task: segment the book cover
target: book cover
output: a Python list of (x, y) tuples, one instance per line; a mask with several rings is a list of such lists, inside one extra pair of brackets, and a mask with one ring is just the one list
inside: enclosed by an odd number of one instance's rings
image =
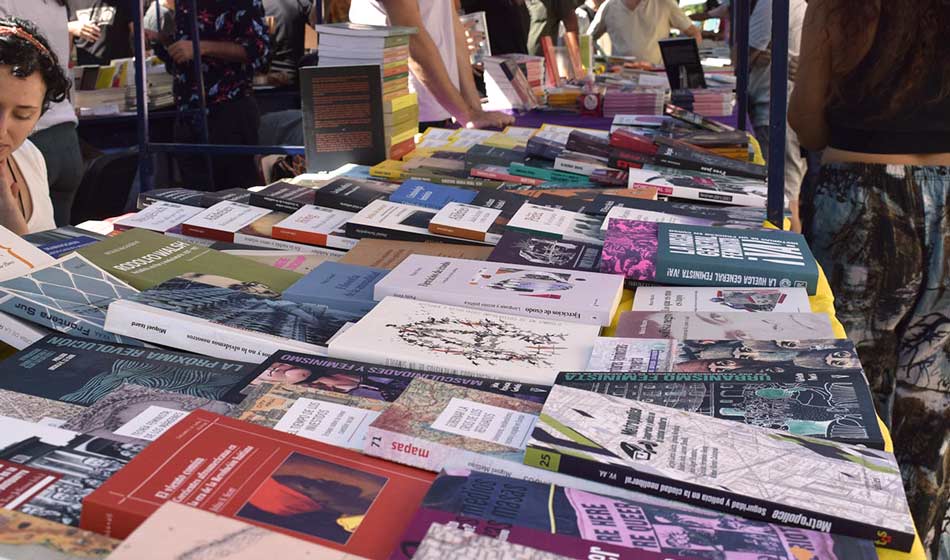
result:
[(250, 383), (249, 388), (233, 392), (231, 398), (238, 399), (254, 387), (265, 384), (292, 385), (357, 398), (388, 402), (395, 401), (414, 378), (418, 377), (539, 403), (543, 402), (549, 390), (548, 386), (430, 372), (284, 351), (276, 353), (256, 369), (256, 377)]
[(0, 313), (0, 342), (16, 350), (21, 350), (55, 331), (32, 322), (26, 321), (5, 313)]
[(155, 439), (193, 410), (200, 409), (224, 415), (230, 415), (236, 405), (218, 400), (177, 392), (172, 392), (132, 383), (123, 384), (70, 418), (61, 428), (125, 443), (146, 445)]
[(102, 270), (78, 254), (72, 254), (42, 268), (38, 268), (28, 274), (0, 282), (0, 311), (53, 330), (59, 332), (107, 342), (126, 342), (130, 344), (141, 344), (136, 341), (117, 336), (104, 329), (106, 309), (112, 301), (137, 294), (136, 289)]
[(478, 192), (473, 190), (410, 179), (404, 182), (390, 195), (388, 200), (395, 203), (407, 204), (435, 210), (439, 210), (451, 202), (470, 203)]
[(0, 490), (0, 502), (5, 510), (14, 510), (72, 527), (78, 526), (84, 498), (122, 468), (143, 449), (144, 445), (128, 444), (54, 427), (31, 423), (11, 418), (0, 417), (0, 469), (7, 481)]
[(436, 214), (433, 210), (381, 200), (375, 200), (349, 220), (345, 227), (346, 235), (351, 238), (360, 239), (366, 237), (405, 241), (452, 240), (453, 238), (434, 234), (429, 231), (429, 223)]
[(300, 70), (300, 78), (307, 171), (312, 172), (333, 170), (346, 163), (373, 165), (386, 158), (384, 135), (382, 70), (377, 63), (357, 66), (323, 67), (306, 67)]
[(302, 438), (203, 411), (194, 411), (164, 434), (119, 473), (86, 498), (81, 527), (123, 539), (168, 500), (215, 513), (349, 553), (376, 559), (387, 558), (431, 484), (433, 475)]
[(657, 167), (648, 165), (640, 169), (629, 169), (628, 174), (628, 187), (654, 186), (660, 195), (687, 200), (761, 208), (765, 208), (767, 199), (767, 186), (764, 181), (680, 170), (666, 167)]
[(388, 198), (397, 188), (396, 184), (367, 179), (359, 179), (347, 177), (340, 177), (316, 189), (313, 204), (317, 206), (351, 212), (359, 212), (376, 200)]
[(730, 312), (755, 313), (788, 312), (811, 312), (811, 307), (806, 290), (802, 288), (716, 288), (694, 287), (640, 287), (635, 292), (632, 310), (638, 311)]
[(664, 338), (707, 340), (788, 340), (813, 338), (826, 339), (835, 338), (828, 314), (821, 313), (785, 313), (779, 312), (752, 314), (736, 313), (669, 311), (628, 311), (621, 313), (614, 335), (618, 337), (659, 339)]
[(46, 253), (4, 227), (0, 225), (0, 281), (6, 280), (27, 274), (37, 269), (53, 263), (54, 259)]
[(200, 190), (184, 188), (167, 188), (163, 189), (154, 189), (140, 194), (137, 200), (137, 206), (140, 210), (156, 202), (167, 202), (201, 208), (203, 198), (206, 193)]
[(504, 229), (502, 214), (502, 210), (477, 205), (454, 202), (450, 202), (440, 209), (429, 221), (428, 230), (432, 233), (442, 236), (492, 244), (497, 243)]
[(610, 219), (622, 219), (691, 225), (709, 226), (759, 230), (763, 229), (765, 215), (763, 209), (747, 207), (713, 206), (681, 202), (646, 200), (608, 195), (597, 195), (589, 213), (606, 217), (603, 227), (605, 231)]
[(72, 226), (64, 226), (51, 230), (25, 234), (22, 238), (53, 258), (57, 259), (79, 249), (103, 240), (105, 236)]
[(181, 224), (181, 233), (190, 236), (226, 242), (238, 242), (237, 234), (273, 212), (267, 209), (236, 202), (222, 201), (205, 210)]
[(638, 493), (636, 498), (614, 497), (545, 482), (514, 479), (499, 475), (461, 470), (443, 473), (436, 479), (393, 557), (400, 559), (411, 557), (413, 544), (420, 542), (432, 523), (453, 523), (479, 534), (494, 536), (504, 533), (507, 541), (578, 558), (621, 558), (657, 560), (691, 558), (796, 560), (803, 558), (830, 560), (872, 560), (878, 556), (870, 542), (699, 509), (682, 504), (664, 505), (651, 496)]
[(221, 202), (232, 202), (244, 204), (249, 204), (251, 192), (244, 188), (236, 187), (234, 188), (224, 189), (219, 191), (203, 192), (201, 206), (205, 208), (209, 208)]
[(284, 181), (278, 181), (267, 186), (262, 190), (250, 193), (248, 204), (274, 211), (292, 214), (304, 206), (313, 204), (315, 193), (314, 188), (298, 185)]
[(675, 350), (675, 341), (667, 339), (644, 339), (613, 337), (598, 337), (594, 342), (585, 371), (622, 372), (645, 372), (649, 373), (673, 369)]
[(422, 255), (411, 255), (375, 285), (373, 293), (376, 300), (392, 296), (528, 317), (555, 318), (568, 322), (605, 326), (611, 324), (622, 295), (623, 279), (616, 275), (548, 269), (542, 267), (502, 265), (487, 262), (435, 257)]
[(882, 547), (909, 552), (916, 536), (895, 457), (888, 453), (857, 446), (804, 437), (656, 405), (555, 385), (547, 400), (526, 452), (526, 464), (675, 499), (756, 520), (776, 520), (786, 525), (866, 539)]
[(515, 214), (508, 223), (507, 227), (512, 230), (571, 241), (578, 241), (602, 245), (603, 239), (600, 230), (602, 221), (599, 217), (526, 202)]
[(80, 254), (93, 263), (139, 290), (148, 289), (179, 275), (193, 273), (216, 276), (236, 286), (259, 289), (278, 294), (301, 278), (300, 274), (257, 263), (211, 249), (144, 230), (132, 230), (83, 249)]
[(467, 452), (520, 462), (523, 457), (524, 443), (530, 435), (542, 404), (421, 378), (413, 379), (408, 388), (369, 425), (364, 442), (363, 452), (369, 455), (435, 472), (440, 472), (449, 457)]
[(0, 513), (0, 556), (6, 560), (81, 560), (105, 558), (119, 545), (119, 541), (19, 512), (3, 509)]
[(600, 327), (545, 319), (514, 316), (431, 303), (387, 297), (355, 325), (346, 330), (329, 344), (329, 355), (334, 357), (430, 371), (539, 384), (551, 383), (559, 370), (583, 369)]
[(8, 417), (44, 425), (57, 427), (85, 409), (81, 406), (51, 399), (4, 389), (0, 389), (0, 416)]
[(227, 558), (235, 560), (253, 560), (272, 556), (276, 552), (288, 558), (308, 558), (316, 560), (361, 560), (365, 558), (292, 537), (235, 519), (219, 515), (197, 508), (166, 501), (148, 519), (126, 538), (110, 556), (110, 560), (182, 560), (190, 558)]
[(457, 525), (433, 523), (412, 556), (415, 560), (438, 560), (448, 557), (464, 560), (477, 560), (489, 556), (501, 558), (517, 558), (521, 560), (564, 560), (566, 556), (546, 552), (510, 542), (506, 540), (479, 535)]
[(242, 249), (229, 249), (222, 252), (261, 264), (284, 270), (290, 271), (304, 275), (308, 273), (324, 262), (335, 262), (341, 257), (343, 253), (328, 249), (323, 255), (297, 253), (290, 251), (255, 249), (246, 250)]
[(375, 306), (374, 293), (374, 286), (390, 272), (389, 270), (332, 262), (325, 262), (284, 291), (283, 300), (314, 304), (324, 304), (343, 309), (349, 309), (357, 314), (364, 314)]
[(345, 323), (358, 321), (361, 315), (348, 310), (321, 304), (300, 303), (241, 291), (210, 283), (202, 275), (194, 275), (190, 278), (175, 278), (130, 298), (115, 302), (110, 306), (106, 321), (106, 330), (174, 348), (223, 359), (259, 363), (278, 350), (285, 349), (319, 353), (325, 353), (324, 345)]
[(760, 427), (784, 431), (792, 435), (811, 437), (884, 450), (884, 440), (879, 427), (873, 401), (864, 373), (860, 369), (840, 370), (802, 370), (781, 372), (737, 374), (656, 372), (651, 375), (632, 373), (578, 372), (560, 372), (555, 384), (692, 412)]
[(675, 146), (665, 143), (658, 145), (658, 150), (654, 158), (654, 163), (661, 166), (701, 172), (724, 176), (733, 176), (761, 180), (766, 180), (766, 173), (765, 166), (749, 162), (732, 159), (683, 143)]
[(504, 232), (488, 259), (489, 261), (549, 268), (590, 272), (599, 271), (599, 264), (603, 247), (598, 245), (576, 241), (566, 241), (512, 230)]
[(157, 201), (134, 213), (120, 218), (113, 223), (114, 227), (121, 231), (134, 228), (140, 228), (160, 233), (177, 230), (185, 222), (204, 211), (203, 208), (187, 205), (161, 201)]
[(271, 232), (272, 238), (298, 243), (345, 250), (351, 249), (356, 244), (356, 240), (345, 237), (345, 225), (355, 214), (347, 211), (325, 208), (307, 204), (302, 206), (290, 215), (273, 225)]
[(254, 368), (250, 364), (164, 350), (102, 342), (76, 337), (56, 334), (47, 337), (5, 361), (5, 367), (0, 369), (0, 388), (81, 406), (90, 406), (127, 383), (208, 399), (224, 399), (230, 391), (238, 391), (253, 379)]
[(340, 258), (337, 262), (392, 270), (407, 257), (412, 254), (424, 254), (428, 255), (477, 260), (486, 260), (491, 252), (491, 247), (486, 246), (431, 242), (418, 242), (366, 238), (359, 240), (356, 246)]

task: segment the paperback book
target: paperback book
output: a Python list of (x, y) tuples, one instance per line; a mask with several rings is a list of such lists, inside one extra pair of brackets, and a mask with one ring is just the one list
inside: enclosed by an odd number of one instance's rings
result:
[(392, 202), (417, 206), (434, 210), (439, 210), (451, 202), (471, 203), (477, 194), (476, 190), (437, 184), (424, 181), (410, 179), (404, 182), (387, 199)]
[(356, 324), (335, 338), (329, 345), (329, 355), (334, 357), (437, 372), (539, 384), (551, 384), (557, 372), (583, 368), (599, 330), (598, 326), (500, 314), (438, 304), (387, 297)]
[(369, 455), (435, 472), (441, 471), (449, 457), (466, 452), (492, 456), (503, 460), (522, 461), (525, 440), (529, 437), (542, 404), (438, 382), (423, 378), (412, 379), (408, 388), (369, 425), (364, 442), (363, 452)]
[(756, 314), (704, 312), (666, 311), (628, 311), (620, 314), (614, 335), (618, 337), (658, 339), (667, 338), (705, 340), (786, 340), (816, 338), (830, 339), (835, 337), (828, 315), (823, 313), (760, 313)]
[(57, 259), (79, 249), (103, 240), (105, 236), (72, 226), (64, 226), (51, 230), (24, 234), (22, 238), (51, 257)]
[(53, 263), (54, 259), (46, 253), (4, 227), (0, 225), (0, 281), (18, 277)]
[(431, 233), (446, 237), (494, 245), (498, 242), (505, 228), (502, 210), (494, 208), (456, 202), (450, 202), (440, 209), (429, 221), (428, 229)]
[(460, 560), (477, 560), (488, 557), (503, 558), (516, 558), (520, 560), (564, 560), (568, 557), (512, 543), (501, 538), (488, 536), (475, 533), (454, 523), (443, 524), (433, 522), (411, 557), (416, 560), (439, 560), (450, 557)]
[(755, 313), (790, 312), (811, 312), (811, 307), (806, 290), (802, 288), (716, 288), (694, 287), (640, 287), (635, 292), (632, 310), (638, 311), (730, 312)]
[(67, 403), (51, 399), (4, 389), (0, 389), (0, 416), (12, 418), (38, 424), (58, 427), (83, 410), (82, 406)]
[(253, 206), (290, 214), (295, 212), (304, 206), (313, 204), (315, 192), (313, 188), (282, 181), (278, 181), (259, 191), (251, 192), (248, 203)]
[(404, 241), (451, 240), (452, 238), (431, 233), (428, 225), (437, 212), (428, 209), (381, 200), (375, 200), (358, 213), (346, 223), (345, 230), (348, 237), (360, 239), (365, 237)]
[(166, 346), (222, 359), (259, 363), (278, 350), (285, 349), (324, 354), (327, 341), (348, 322), (355, 322), (362, 316), (349, 310), (339, 309), (322, 304), (299, 303), (211, 284), (200, 274), (188, 278), (177, 278), (129, 298), (115, 302), (110, 306), (106, 322), (106, 330)]
[(359, 212), (376, 200), (386, 199), (397, 189), (398, 185), (381, 181), (366, 179), (360, 179), (348, 177), (340, 177), (316, 189), (313, 204), (321, 207), (352, 212)]
[(310, 245), (283, 240), (273, 235), (273, 228), (287, 219), (288, 215), (281, 212), (276, 212), (242, 203), (224, 201), (213, 206), (182, 224), (181, 228), (182, 234), (194, 238), (281, 250), (291, 250), (305, 253), (315, 251)]
[(697, 413), (764, 428), (780, 430), (793, 435), (823, 439), (884, 450), (884, 440), (879, 427), (873, 401), (864, 373), (859, 369), (826, 371), (808, 370), (746, 374), (656, 372), (652, 373), (561, 372), (554, 384)]
[(511, 230), (504, 233), (487, 259), (492, 262), (496, 262), (567, 270), (590, 272), (598, 271), (603, 246), (577, 241), (567, 241)]
[(455, 258), (462, 258), (476, 260), (486, 260), (491, 252), (491, 247), (474, 245), (464, 245), (452, 243), (400, 241), (394, 240), (363, 238), (355, 246), (336, 262), (366, 266), (391, 270), (411, 254), (419, 254)]
[(672, 168), (647, 165), (640, 169), (629, 169), (628, 174), (628, 186), (632, 188), (643, 186), (655, 187), (660, 195), (680, 199), (731, 205), (765, 208), (767, 199), (767, 187), (764, 181), (696, 172), (683, 171)]
[(240, 257), (247, 260), (282, 270), (290, 271), (303, 275), (308, 273), (324, 262), (336, 262), (344, 253), (328, 250), (323, 254), (306, 254), (289, 251), (258, 249), (225, 249), (223, 253)]
[(102, 342), (71, 336), (55, 334), (47, 337), (3, 362), (5, 367), (0, 369), (0, 388), (21, 393), (85, 407), (92, 405), (127, 383), (204, 399), (241, 401), (227, 396), (241, 390), (253, 377), (254, 369), (250, 364), (164, 350)]
[(604, 326), (610, 326), (622, 297), (623, 279), (616, 275), (546, 269), (541, 267), (501, 265), (487, 262), (416, 255), (412, 255), (374, 285), (373, 293), (376, 300), (391, 296), (528, 317), (555, 318), (568, 322)]
[(348, 309), (359, 315), (365, 314), (375, 306), (374, 295), (374, 287), (389, 274), (390, 270), (326, 261), (289, 288), (283, 293), (283, 299), (290, 301), (320, 305), (324, 304), (339, 309)]
[(762, 229), (766, 217), (763, 209), (746, 207), (712, 206), (692, 203), (646, 200), (608, 195), (600, 195), (595, 199), (590, 213), (605, 217), (603, 228), (605, 231), (609, 220), (615, 218), (632, 220), (673, 223), (687, 225), (726, 227), (737, 229)]
[(89, 560), (106, 558), (119, 545), (119, 541), (90, 532), (15, 511), (3, 509), (0, 512), (0, 556), (6, 560)]
[(350, 249), (356, 244), (356, 240), (346, 237), (345, 232), (345, 224), (356, 214), (349, 212), (320, 207), (307, 204), (302, 206), (286, 218), (274, 224), (271, 234), (274, 239), (289, 241), (295, 243), (346, 250)]
[(169, 501), (184, 504), (338, 550), (372, 558), (385, 558), (396, 544), (432, 481), (430, 474), (288, 434), (199, 410), (195, 411), (169, 429), (132, 462), (85, 499), (81, 527), (118, 538), (125, 538), (163, 504)]
[(525, 464), (662, 496), (758, 520), (776, 520), (789, 526), (835, 533), (875, 542), (879, 546), (909, 552), (916, 536), (895, 457), (890, 453), (752, 426), (652, 404), (555, 385), (546, 402), (526, 452)]
[(515, 214), (508, 223), (508, 228), (517, 231), (569, 241), (577, 241), (603, 245), (603, 236), (601, 232), (602, 219), (596, 216), (535, 204), (525, 203)]
[(115, 229), (121, 231), (136, 228), (145, 229), (159, 233), (173, 232), (178, 233), (182, 224), (204, 210), (198, 207), (161, 201), (157, 201), (151, 204), (135, 213), (124, 216), (112, 223)]

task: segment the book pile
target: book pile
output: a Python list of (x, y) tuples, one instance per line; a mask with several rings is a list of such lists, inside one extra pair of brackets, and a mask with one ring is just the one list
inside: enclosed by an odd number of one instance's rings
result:
[[(812, 308), (820, 271), (802, 235), (763, 228), (760, 169), (682, 141), (684, 131), (730, 136), (692, 113), (675, 110), (661, 123), (622, 117), (613, 132), (545, 125), (538, 130), (511, 127), (503, 132), (431, 129), (407, 158), (301, 176), (260, 188), (212, 193), (175, 189), (143, 193), (139, 211), (112, 220), (19, 237), (0, 227), (0, 527), (0, 554), (5, 558), (235, 558), (420, 559), (473, 558), (684, 560), (697, 558), (870, 560), (911, 550), (915, 532), (899, 474), (854, 345), (838, 335), (826, 308)], [(661, 134), (676, 119), (678, 137)]]
[(610, 118), (620, 114), (639, 115), (662, 115), (665, 101), (665, 93), (663, 89), (657, 88), (633, 88), (633, 89), (621, 88), (608, 88), (604, 96), (603, 109), (603, 116)]
[(488, 103), (487, 107), (493, 110), (529, 110), (538, 107), (538, 100), (530, 83), (518, 64), (509, 58), (489, 56), (482, 59), (484, 66), (484, 78)]
[(529, 86), (536, 97), (540, 99), (544, 97), (545, 62), (543, 56), (536, 56), (516, 53), (512, 54), (501, 55), (518, 65), (528, 82)]
[(735, 93), (730, 89), (680, 89), (672, 91), (671, 100), (673, 104), (705, 116), (727, 116), (733, 113), (735, 101)]

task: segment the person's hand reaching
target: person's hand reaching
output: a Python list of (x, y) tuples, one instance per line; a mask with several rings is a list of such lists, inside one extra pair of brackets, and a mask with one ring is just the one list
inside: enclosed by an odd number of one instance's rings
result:
[(503, 128), (512, 125), (515, 121), (514, 117), (503, 112), (489, 111), (480, 111), (473, 114), (469, 121), (464, 123), (465, 127), (470, 129), (495, 128)]
[(101, 37), (101, 28), (96, 24), (91, 22), (73, 21), (68, 23), (68, 32), (74, 37), (90, 42), (95, 42)]

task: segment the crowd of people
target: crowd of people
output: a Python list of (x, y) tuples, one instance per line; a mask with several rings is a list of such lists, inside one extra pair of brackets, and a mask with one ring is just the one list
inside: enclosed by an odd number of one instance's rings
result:
[[(950, 26), (950, 4), (945, 0), (918, 0), (913, 6), (880, 0), (791, 0), (789, 53), (790, 63), (786, 189), (796, 217), (800, 200), (802, 228), (831, 283), (839, 318), (857, 347), (867, 376), (877, 396), (880, 415), (891, 426), (917, 528), (932, 559), (949, 550), (948, 507), (950, 484), (950, 206), (950, 42), (943, 35)], [(99, 64), (132, 55), (130, 2), (115, 0), (0, 1), (0, 224), (21, 235), (69, 223), (69, 206), (82, 170), (74, 110), (69, 101), (71, 59), (77, 64)], [(503, 127), (514, 120), (507, 114), (482, 110), (457, 9), (486, 11), (492, 44), (496, 51), (536, 53), (542, 36), (557, 38), (563, 26), (565, 45), (573, 52), (581, 32), (614, 54), (659, 63), (656, 41), (675, 29), (700, 41), (703, 35), (673, 0), (589, 0), (581, 6), (573, 0), (466, 0), (460, 6), (447, 0), (351, 0), (348, 17), (354, 22), (418, 27), (410, 42), (411, 86), (419, 93), (420, 120), (429, 125), (453, 120), (468, 127)], [(198, 28), (211, 137), (213, 143), (256, 144), (260, 117), (253, 96), (253, 77), (274, 68), (291, 80), (303, 51), (304, 26), (316, 21), (310, 0), (199, 0)], [(194, 73), (189, 7), (162, 0), (150, 6), (149, 41), (175, 77), (175, 95), (181, 114), (174, 130), (177, 141), (194, 141), (199, 79)], [(758, 0), (752, 10), (750, 97), (753, 124), (760, 141), (767, 142), (770, 60), (781, 53), (770, 53), (771, 0)], [(259, 176), (244, 157), (216, 158), (212, 169), (220, 187), (251, 186)], [(817, 181), (799, 192), (805, 168), (801, 148), (821, 155)], [(201, 162), (185, 160), (183, 167), (194, 187), (204, 184), (206, 170)]]

